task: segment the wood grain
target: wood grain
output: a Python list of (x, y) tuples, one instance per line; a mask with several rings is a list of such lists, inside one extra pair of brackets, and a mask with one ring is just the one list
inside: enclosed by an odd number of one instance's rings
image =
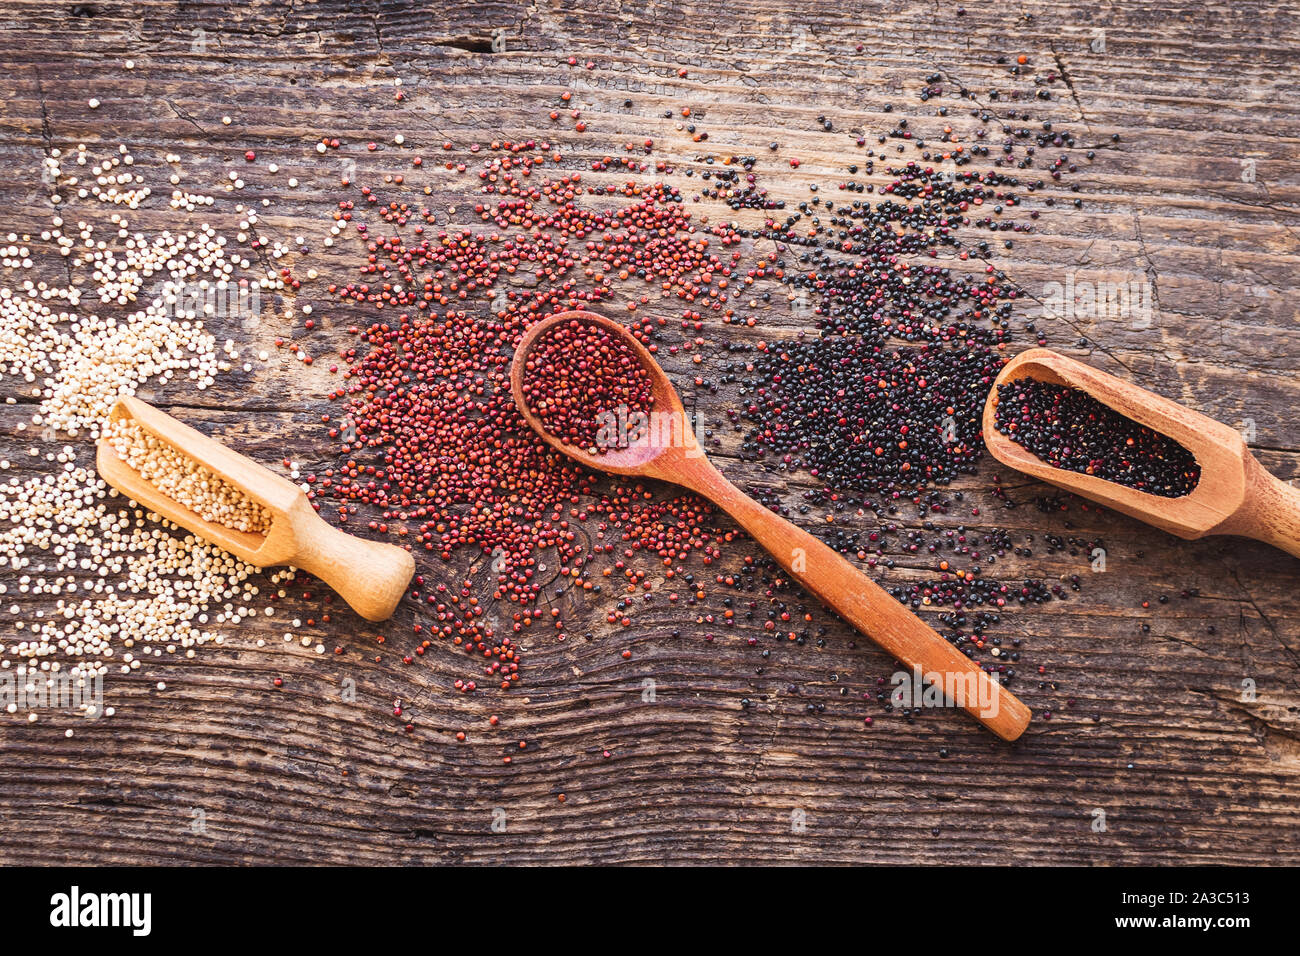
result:
[[(873, 699), (892, 662), (797, 592), (779, 597), (826, 631), (801, 646), (768, 638), (763, 590), (736, 594), (759, 608), (729, 630), (694, 621), (720, 609), (721, 588), (689, 614), (653, 598), (624, 630), (605, 623), (612, 595), (559, 595), (573, 638), (560, 645), (536, 628), (524, 635), (527, 682), (517, 693), (462, 695), (448, 689), (465, 662), (441, 647), (408, 667), (399, 661), (407, 642), (339, 609), (318, 633), (330, 655), (282, 642), (283, 616), (311, 616), (322, 599), (289, 593), (276, 617), (241, 629), (191, 661), (169, 662), (105, 682), (118, 716), (95, 723), (0, 721), (0, 862), (275, 862), (1300, 863), (1300, 618), (1294, 598), (1300, 563), (1265, 545), (1226, 538), (1184, 542), (1116, 514), (1034, 507), (1050, 490), (987, 459), (978, 474), (955, 483), (964, 505), (926, 518), (939, 529), (1002, 525), (1021, 548), (987, 570), (1000, 579), (1083, 577), (1066, 601), (1008, 609), (990, 634), (1022, 638), (1025, 662), (1046, 668), (1016, 687), (1038, 716), (1021, 741), (1003, 744), (958, 713), (929, 714), (913, 724), (883, 716)], [(963, 134), (979, 125), (963, 99), (918, 100), (928, 75), (976, 92), (980, 106), (1067, 126), (1098, 158), (1031, 199), (1056, 203), (1008, 250), (990, 234), (992, 259), (1028, 296), (1012, 324), (1019, 331), (1046, 283), (1134, 275), (1151, 283), (1155, 319), (1143, 329), (1121, 318), (1036, 319), (1051, 345), (1235, 427), (1253, 428), (1252, 452), (1283, 481), (1300, 477), (1300, 321), (1299, 13), (1276, 4), (970, 4), (964, 16), (930, 4), (690, 3), (342, 3), (16, 3), (0, 22), (6, 94), (0, 105), (0, 237), (50, 216), (39, 165), (50, 148), (128, 142), (141, 163), (182, 152), (190, 181), (217, 184), (251, 147), (284, 170), (276, 180), (250, 175), (242, 200), (260, 204), (267, 235), (303, 238), (321, 272), (354, 274), (356, 245), (323, 246), (345, 157), (364, 183), (408, 167), (409, 153), (473, 163), (467, 144), (502, 136), (551, 138), (590, 182), (621, 181), (589, 165), (649, 136), (687, 194), (698, 191), (706, 153), (758, 155), (756, 171), (774, 196), (801, 202), (812, 182), (831, 195), (858, 137), (888, 132), (902, 115), (934, 130), (938, 104)], [(171, 385), (140, 396), (257, 460), (325, 467), (329, 374), (279, 354), (266, 368), (233, 373), (199, 397)], [(798, 512), (814, 479), (744, 459), (724, 412), (736, 396), (691, 386), (697, 369), (683, 352), (662, 362), (705, 423), (711, 457), (740, 489), (770, 491), (809, 531), (826, 535), (821, 509)], [(352, 341), (345, 326), (365, 318), (319, 296), (321, 327), (309, 337), (270, 316), (255, 335), (292, 337), (322, 356)], [(755, 328), (705, 325), (706, 361), (725, 361), (727, 343), (785, 336), (806, 323), (779, 301)], [(0, 445), (18, 477), (31, 476), (28, 400), (0, 407)], [(469, 180), (432, 168), (428, 201), (444, 222), (468, 226)], [(934, 555), (903, 551), (890, 535), (892, 566), (870, 572), (885, 588), (937, 578)], [(995, 59), (1026, 54), (1035, 73), (1058, 72), (1051, 100), (1009, 97), (1032, 86)], [(1048, 553), (1045, 535), (1105, 541), (1105, 572), (1078, 545)], [(587, 134), (546, 118), (566, 89), (583, 112)], [(483, 559), (464, 555), (429, 572), (481, 582)], [(161, 202), (133, 213), (134, 227), (158, 232), (176, 218)], [(709, 141), (697, 144), (676, 124), (685, 105)], [(849, 507), (829, 527), (875, 529)], [(724, 564), (697, 573), (735, 572), (746, 548), (732, 547)], [(391, 712), (399, 698), (418, 731), (408, 736)], [(326, 134), (347, 146), (322, 158), (313, 147)], [(62, 268), (25, 277), (66, 283)], [(991, 495), (995, 475), (1016, 508)], [(922, 531), (909, 508), (896, 521)]]

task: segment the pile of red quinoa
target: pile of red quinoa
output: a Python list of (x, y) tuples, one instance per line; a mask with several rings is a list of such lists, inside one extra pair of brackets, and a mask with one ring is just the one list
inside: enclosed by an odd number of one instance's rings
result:
[[(517, 605), (508, 635), (491, 629), (469, 586), (425, 585), (412, 596), (426, 607), (416, 632), (424, 644), (444, 639), (487, 661), (485, 676), (505, 688), (519, 681), (518, 635), (541, 620), (566, 637), (558, 610), (539, 610), (538, 554), (554, 548), (561, 578), (594, 591), (588, 568), (598, 556), (611, 556), (629, 591), (650, 589), (647, 573), (625, 567), (629, 558), (651, 557), (670, 580), (687, 556), (699, 552), (708, 563), (731, 532), (716, 527), (712, 508), (697, 498), (599, 478), (548, 447), (527, 425), (513, 403), (508, 378), (514, 350), (530, 325), (551, 314), (593, 304), (621, 304), (630, 317), (654, 298), (672, 297), (698, 308), (724, 309), (739, 251), (720, 256), (711, 247), (734, 245), (734, 232), (729, 226), (698, 227), (673, 186), (629, 182), (621, 187), (584, 187), (580, 174), (535, 182), (529, 177), (546, 146), (501, 143), (479, 172), (488, 201), (474, 207), (491, 232), (430, 230), (436, 218), (430, 210), (382, 202), (368, 186), (360, 189), (368, 205), (396, 227), (417, 220), (414, 237), (373, 234), (362, 224), (369, 254), (358, 281), (330, 287), (338, 296), (381, 309), (385, 318), (358, 332), (359, 346), (345, 351), (344, 384), (330, 396), (346, 404), (345, 461), (308, 479), (318, 491), (339, 498), (338, 515), (344, 522), (360, 503), (380, 509), (375, 528), (396, 533), (412, 546), (448, 559), (464, 546), (492, 554), (497, 586), (491, 597)], [(653, 351), (662, 319), (639, 318), (630, 328)], [(624, 204), (595, 210), (583, 200), (614, 195)], [(649, 404), (635, 388), (621, 397), (635, 407)], [(527, 273), (528, 286), (507, 285), (506, 278)], [(355, 203), (344, 200), (339, 210), (350, 216)], [(460, 689), (476, 690), (477, 680), (466, 679)], [(626, 615), (609, 614), (613, 622), (630, 623)]]
[(653, 410), (653, 380), (637, 354), (621, 337), (598, 325), (572, 319), (545, 330), (535, 342), (524, 364), (522, 387), (529, 412), (537, 416), (547, 434), (578, 450), (601, 455), (615, 448), (624, 448), (641, 436), (645, 416)]

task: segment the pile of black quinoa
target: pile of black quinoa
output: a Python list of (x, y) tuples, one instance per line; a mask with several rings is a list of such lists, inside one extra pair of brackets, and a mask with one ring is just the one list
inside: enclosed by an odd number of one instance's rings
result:
[(1161, 497), (1176, 498), (1189, 494), (1199, 482), (1200, 468), (1192, 454), (1181, 444), (1114, 411), (1085, 392), (1066, 386), (1026, 378), (998, 386), (996, 429), (1053, 467), (1094, 476)]
[(763, 376), (756, 384), (743, 412), (757, 424), (749, 434), (742, 452), (759, 460), (779, 456), (778, 469), (802, 469), (832, 487), (863, 492), (910, 490), (927, 485), (946, 485), (960, 473), (972, 473), (983, 450), (980, 419), (984, 398), (1004, 361), (995, 351), (983, 345), (929, 344), (921, 347), (886, 350), (871, 340), (855, 336), (788, 343), (764, 357)]

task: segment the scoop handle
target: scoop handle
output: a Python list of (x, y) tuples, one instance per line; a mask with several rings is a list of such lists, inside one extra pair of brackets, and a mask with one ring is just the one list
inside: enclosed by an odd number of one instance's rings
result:
[(1248, 456), (1247, 465), (1248, 494), (1242, 512), (1232, 524), (1232, 531), (1269, 543), (1296, 557), (1300, 557), (1300, 490), (1272, 475), (1252, 456)]
[(803, 587), (905, 665), (922, 674), (926, 682), (957, 691), (951, 695), (963, 709), (999, 737), (1011, 741), (1022, 735), (1032, 717), (1028, 707), (955, 647), (833, 549), (744, 494), (701, 457), (675, 479), (709, 498), (736, 520)]
[(314, 575), (329, 585), (361, 616), (373, 622), (384, 621), (391, 617), (405, 592), (415, 569), (414, 557), (403, 548), (350, 535), (330, 525), (308, 507), (310, 514), (293, 515), (298, 552), (290, 561), (293, 565)]

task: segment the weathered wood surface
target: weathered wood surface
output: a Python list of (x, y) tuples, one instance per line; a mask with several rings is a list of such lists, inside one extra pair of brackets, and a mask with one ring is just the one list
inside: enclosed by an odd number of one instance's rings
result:
[[(891, 669), (886, 657), (830, 620), (826, 647), (775, 647), (768, 662), (742, 640), (762, 619), (713, 641), (661, 601), (643, 607), (627, 631), (605, 625), (605, 598), (564, 599), (578, 638), (561, 645), (538, 633), (526, 641), (527, 685), (515, 694), (449, 692), (464, 663), (439, 647), (410, 667), (359, 618), (340, 614), (321, 637), (340, 657), (282, 643), (276, 621), (247, 624), (198, 656), (105, 680), (117, 717), (96, 723), (0, 718), (0, 862), (1014, 862), (1025, 863), (1300, 862), (1300, 562), (1255, 543), (1223, 538), (1183, 543), (1118, 516), (1040, 514), (1031, 501), (1045, 489), (987, 462), (959, 486), (989, 521), (1037, 539), (1033, 555), (999, 562), (997, 577), (1084, 575), (1084, 590), (1066, 602), (1009, 611), (995, 633), (1026, 637), (1027, 656), (1060, 690), (1017, 689), (1034, 709), (1056, 711), (1009, 747), (959, 713), (937, 713), (910, 727), (857, 698)], [(1151, 329), (1115, 321), (1047, 322), (1050, 342), (1237, 427), (1254, 421), (1258, 457), (1283, 479), (1300, 477), (1300, 329), (1296, 305), (1300, 279), (1300, 16), (1276, 4), (971, 4), (963, 17), (935, 4), (509, 3), (55, 3), (7, 4), (0, 27), (0, 235), (49, 217), (38, 169), (46, 148), (128, 142), (139, 157), (182, 151), (194, 182), (215, 182), (252, 147), (303, 180), (296, 191), (261, 180), (245, 199), (271, 198), (265, 230), (283, 237), (323, 237), (343, 156), (358, 162), (358, 182), (396, 167), (389, 149), (364, 150), (399, 133), (431, 158), (434, 146), (506, 136), (546, 135), (565, 146), (572, 169), (651, 134), (659, 155), (682, 165), (705, 153), (782, 151), (757, 169), (774, 194), (803, 199), (808, 182), (837, 182), (852, 141), (814, 122), (823, 113), (841, 130), (887, 131), (899, 115), (935, 118), (916, 94), (931, 71), (979, 90), (1009, 82), (995, 56), (1024, 54), (1069, 78), (1050, 101), (1025, 101), (1023, 110), (1071, 127), (1099, 156), (1077, 174), (1083, 209), (1061, 202), (1009, 251), (992, 242), (994, 261), (1028, 291), (1065, 276), (1145, 275), (1158, 303)], [(180, 417), (256, 457), (323, 464), (326, 370), (287, 360), (197, 396), (170, 387), (151, 396)], [(718, 461), (734, 481), (778, 488), (792, 507), (815, 482), (741, 462), (729, 429)], [(1106, 540), (1109, 570), (1092, 575), (1085, 555), (1043, 554), (1042, 535), (1068, 532)], [(0, 446), (19, 463), (30, 406), (0, 406)], [(584, 136), (546, 119), (561, 90), (574, 89), (592, 129)], [(764, 327), (738, 332), (709, 324), (708, 343), (778, 334), (796, 321), (778, 308)], [(877, 578), (887, 585), (934, 575), (925, 555), (908, 555)], [(472, 186), (433, 170), (435, 209), (465, 201)], [(695, 145), (662, 114), (689, 105), (710, 141)], [(313, 243), (315, 261), (346, 274), (356, 249)], [(170, 224), (164, 201), (131, 216), (147, 232)], [(311, 339), (317, 353), (346, 341), (342, 316)], [(408, 737), (390, 714), (395, 697), (407, 701), (420, 730)], [(988, 493), (999, 473), (1023, 506), (1008, 511)], [(311, 148), (326, 133), (348, 147), (321, 159)], [(357, 680), (357, 703), (340, 702), (340, 681)], [(941, 528), (974, 521), (957, 512), (934, 520)], [(394, 104), (390, 83), (401, 77), (408, 101)], [(690, 367), (682, 357), (665, 362), (681, 381)], [(1256, 681), (1258, 698), (1242, 702), (1242, 679)], [(655, 702), (642, 700), (644, 679), (656, 681)]]

